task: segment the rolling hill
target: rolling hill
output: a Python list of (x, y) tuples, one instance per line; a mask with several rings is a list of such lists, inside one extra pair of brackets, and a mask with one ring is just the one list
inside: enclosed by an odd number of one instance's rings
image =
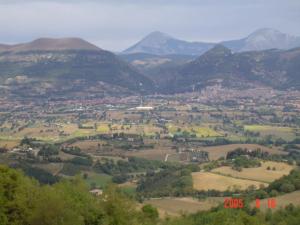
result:
[(269, 50), (234, 53), (229, 49), (221, 45), (217, 45), (196, 59), (183, 65), (165, 69), (161, 69), (160, 74), (152, 77), (160, 87), (162, 91), (174, 93), (175, 92), (186, 92), (200, 89), (213, 83), (220, 83), (224, 86), (229, 87), (235, 87), (242, 88), (250, 84), (261, 84), (273, 87), (279, 89), (295, 88), (300, 90), (300, 76), (299, 72), (300, 48), (288, 50)]
[[(112, 53), (101, 49), (79, 38), (72, 38), (56, 39), (42, 38), (29, 43), (0, 47), (0, 83), (9, 85), (16, 84), (16, 78), (19, 78), (27, 83), (38, 82), (41, 87), (43, 82), (50, 82), (52, 87), (57, 91), (57, 87), (62, 85), (71, 86), (75, 83), (82, 82), (81, 89), (85, 89), (100, 83), (118, 87), (131, 91), (144, 92), (149, 92), (153, 86), (152, 81), (145, 77), (129, 64), (124, 61)], [(20, 86), (20, 79), (17, 79), (18, 83)]]

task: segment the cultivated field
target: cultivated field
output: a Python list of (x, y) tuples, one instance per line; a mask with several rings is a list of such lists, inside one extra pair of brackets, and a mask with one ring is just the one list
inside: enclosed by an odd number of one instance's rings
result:
[(220, 158), (220, 157), (224, 157), (225, 158), (228, 152), (235, 150), (237, 148), (245, 148), (254, 150), (259, 148), (260, 149), (265, 152), (269, 152), (271, 154), (288, 154), (285, 152), (281, 151), (275, 147), (273, 147), (271, 148), (256, 144), (231, 144), (229, 145), (224, 145), (208, 147), (204, 147), (200, 150), (207, 151), (209, 154), (209, 159), (212, 160), (216, 160)]
[[(241, 172), (234, 170), (230, 167), (226, 166), (220, 167), (212, 170), (212, 172), (224, 175), (228, 175), (233, 177), (236, 178), (240, 178), (258, 181), (265, 182), (271, 182), (285, 175), (288, 175), (289, 173), (293, 168), (294, 167), (285, 163), (273, 162), (268, 162), (270, 161), (266, 162), (262, 162), (262, 166), (261, 167), (251, 168), (243, 168)], [(266, 170), (269, 166), (270, 170)], [(275, 168), (275, 170), (272, 169)]]
[(140, 150), (134, 151), (130, 151), (125, 153), (126, 156), (132, 156), (139, 157), (151, 160), (160, 160), (164, 161), (167, 154), (172, 155), (172, 154), (176, 154), (176, 151), (169, 148), (154, 148), (156, 149)]
[(244, 130), (252, 131), (257, 132), (264, 136), (267, 135), (272, 135), (278, 137), (285, 138), (283, 139), (289, 140), (293, 139), (295, 137), (295, 133), (293, 129), (294, 128), (288, 127), (273, 126), (263, 125), (245, 125), (244, 128)]
[(104, 188), (107, 184), (111, 183), (111, 176), (104, 174), (98, 174), (93, 172), (89, 172), (88, 175), (88, 176), (85, 180), (85, 181), (90, 187), (94, 186), (98, 188)]
[(153, 199), (145, 201), (145, 204), (150, 204), (154, 206), (158, 209), (159, 212), (161, 217), (165, 217), (166, 215), (175, 216), (179, 216), (180, 214), (185, 212), (190, 213), (194, 213), (198, 211), (207, 210), (212, 209), (210, 208), (215, 207), (221, 203), (223, 203), (224, 199), (223, 197), (211, 197), (207, 198), (204, 200), (198, 200), (191, 198), (186, 197), (184, 198), (169, 198)]
[(19, 145), (19, 141), (13, 140), (0, 140), (0, 147), (9, 149), (10, 150)]
[(253, 185), (257, 188), (261, 185), (267, 186), (267, 183), (263, 182), (254, 181), (243, 179), (239, 179), (212, 173), (208, 172), (195, 172), (197, 173), (192, 173), (193, 181), (193, 188), (197, 190), (205, 190), (203, 191), (212, 190), (224, 191), (229, 190), (244, 190), (248, 188), (249, 186)]
[(78, 141), (70, 145), (71, 146), (76, 146), (80, 148), (81, 150), (86, 151), (95, 151), (101, 148), (102, 145), (106, 144), (106, 141), (94, 140), (86, 140), (82, 141)]

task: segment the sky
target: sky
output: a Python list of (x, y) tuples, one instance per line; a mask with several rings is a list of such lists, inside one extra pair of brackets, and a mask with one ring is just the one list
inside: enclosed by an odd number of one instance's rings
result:
[(115, 51), (122, 51), (135, 43), (152, 31), (160, 31), (182, 40), (216, 42), (241, 38), (245, 37), (255, 30), (261, 28), (274, 28), (288, 34), (300, 36), (300, 0), (295, 0), (0, 0), (0, 43), (12, 44), (23, 42), (28, 42), (41, 37), (79, 37), (91, 42), (104, 49)]

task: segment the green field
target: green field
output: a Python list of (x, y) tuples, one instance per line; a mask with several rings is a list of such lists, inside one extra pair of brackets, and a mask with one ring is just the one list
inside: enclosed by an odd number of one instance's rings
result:
[(89, 173), (87, 179), (85, 179), (86, 182), (90, 187), (94, 185), (98, 188), (104, 188), (107, 184), (111, 183), (111, 176), (104, 174)]
[(262, 125), (245, 125), (244, 128), (245, 132), (246, 130), (254, 132), (259, 132), (262, 136), (271, 135), (276, 137), (277, 138), (283, 138), (287, 140), (291, 140), (295, 138), (295, 131), (293, 128), (289, 127), (278, 126)]

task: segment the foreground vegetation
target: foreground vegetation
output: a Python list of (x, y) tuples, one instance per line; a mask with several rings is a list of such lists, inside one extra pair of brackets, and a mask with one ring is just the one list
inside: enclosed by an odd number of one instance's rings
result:
[(158, 218), (158, 213), (156, 209), (149, 205), (145, 205), (139, 210), (134, 202), (128, 199), (113, 186), (109, 186), (101, 196), (94, 196), (89, 193), (87, 188), (82, 180), (77, 177), (71, 180), (63, 180), (53, 185), (41, 185), (36, 181), (24, 176), (21, 172), (4, 166), (0, 166), (0, 224), (5, 225), (101, 225), (133, 225), (137, 224), (154, 225), (162, 224), (163, 225), (190, 225), (207, 224), (212, 225), (216, 224), (247, 225), (280, 225), (284, 224), (293, 225), (297, 225), (300, 220), (300, 209), (291, 205), (286, 208), (273, 213), (271, 212), (263, 213), (257, 210), (246, 207), (243, 209), (224, 209), (220, 206), (208, 212), (199, 212), (191, 215), (187, 215), (176, 218), (162, 220)]

